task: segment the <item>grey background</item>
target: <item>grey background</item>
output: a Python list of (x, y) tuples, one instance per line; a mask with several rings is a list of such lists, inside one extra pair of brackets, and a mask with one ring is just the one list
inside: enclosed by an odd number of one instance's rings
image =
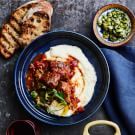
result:
[[(54, 12), (52, 22), (52, 30), (58, 30), (60, 29), (75, 31), (83, 34), (94, 40), (95, 40), (95, 42), (99, 44), (100, 43), (96, 40), (92, 31), (92, 24), (93, 18), (97, 10), (101, 7), (107, 4), (112, 3), (119, 3), (128, 6), (135, 14), (135, 0), (51, 0), (49, 1), (53, 4), (54, 10)], [(21, 51), (18, 51), (11, 59), (7, 60), (6, 60), (0, 56), (0, 135), (5, 135), (5, 132), (7, 127), (11, 121), (19, 119), (30, 119), (34, 120), (23, 108), (21, 104), (18, 101), (13, 84), (13, 72), (15, 64), (16, 61)], [(38, 123), (41, 129), (41, 135), (82, 135), (85, 124), (91, 121), (96, 120), (103, 119), (107, 119), (107, 117), (102, 107), (101, 107), (94, 116), (90, 118), (84, 122), (81, 123), (73, 126), (61, 127), (47, 125), (39, 122)], [(30, 0), (0, 0), (0, 26), (3, 26), (2, 25), (8, 17), (12, 11), (22, 4)], [(94, 127), (91, 131), (92, 135), (109, 135), (113, 134), (113, 130), (108, 127), (104, 126), (100, 126), (98, 127)], [(132, 46), (135, 40), (134, 38), (131, 42)]]

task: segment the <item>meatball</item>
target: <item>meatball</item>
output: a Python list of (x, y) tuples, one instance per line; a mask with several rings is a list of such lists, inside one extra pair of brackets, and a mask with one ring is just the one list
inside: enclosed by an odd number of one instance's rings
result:
[(66, 80), (70, 78), (71, 78), (71, 69), (68, 63), (59, 61), (51, 61), (50, 63), (50, 67), (51, 71), (53, 71), (59, 73), (61, 76), (61, 80)]
[(60, 74), (59, 74), (55, 72), (47, 72), (42, 76), (41, 81), (44, 83), (46, 83), (44, 84), (52, 88), (56, 88), (56, 86), (57, 86), (60, 79)]

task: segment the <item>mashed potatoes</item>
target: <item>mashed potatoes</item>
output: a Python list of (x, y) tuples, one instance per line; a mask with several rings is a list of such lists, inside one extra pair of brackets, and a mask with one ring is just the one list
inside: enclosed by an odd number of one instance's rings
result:
[[(75, 93), (76, 97), (81, 101), (78, 103), (78, 107), (82, 107), (86, 106), (91, 99), (94, 92), (94, 88), (97, 80), (96, 73), (93, 66), (88, 60), (87, 58), (83, 53), (80, 48), (76, 47), (77, 46), (65, 45), (56, 45), (58, 46), (51, 47), (50, 50), (45, 53), (47, 60), (53, 60), (62, 61), (66, 61), (66, 58), (67, 60), (69, 56), (76, 58), (79, 61), (78, 66), (79, 67), (76, 67), (74, 76), (71, 79), (72, 87), (73, 85), (75, 89)], [(59, 104), (58, 103), (55, 99), (50, 106), (48, 108), (50, 112), (51, 113), (55, 115), (62, 116), (70, 116), (75, 113), (74, 112), (74, 111), (68, 108), (68, 106), (64, 106)]]

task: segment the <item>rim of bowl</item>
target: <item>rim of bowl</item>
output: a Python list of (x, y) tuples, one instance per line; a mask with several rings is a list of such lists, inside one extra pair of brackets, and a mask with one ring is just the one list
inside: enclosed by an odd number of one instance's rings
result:
[[(126, 6), (120, 4), (116, 4), (112, 3), (113, 4), (109, 4), (102, 7), (97, 11), (93, 21), (93, 30), (96, 37), (103, 45), (111, 47), (117, 47), (122, 46), (129, 42), (133, 37), (135, 34), (135, 16), (131, 10)], [(111, 9), (113, 8), (117, 8), (121, 10), (126, 13), (129, 17), (131, 22), (131, 28), (132, 26), (130, 34), (122, 41), (116, 43), (112, 42), (109, 42), (105, 41), (105, 39), (101, 36), (100, 35), (97, 29), (97, 21), (101, 14), (106, 11), (110, 9)]]

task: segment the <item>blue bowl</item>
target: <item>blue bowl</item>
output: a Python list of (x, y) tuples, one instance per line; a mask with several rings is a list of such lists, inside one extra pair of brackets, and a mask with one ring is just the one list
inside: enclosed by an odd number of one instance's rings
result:
[[(33, 116), (37, 119), (45, 123), (51, 124), (54, 125), (59, 125), (61, 126), (66, 125), (70, 125), (78, 123), (86, 119), (91, 116), (96, 112), (103, 102), (107, 94), (110, 80), (110, 75), (108, 65), (106, 60), (105, 57), (102, 52), (93, 41), (82, 35), (74, 32), (64, 31), (59, 31), (55, 32), (50, 32), (39, 37), (35, 40), (27, 47), (25, 48), (21, 54), (18, 59), (15, 68), (14, 77), (14, 82), (16, 90), (17, 95), (21, 103), (26, 110)], [(81, 113), (74, 115), (70, 117), (65, 117), (65, 118), (52, 115), (41, 109), (37, 109), (32, 99), (27, 90), (25, 82), (25, 75), (27, 71), (29, 65), (31, 61), (36, 55), (40, 53), (44, 53), (45, 51), (49, 50), (49, 48), (53, 46), (59, 45), (61, 44), (65, 44), (77, 46), (82, 49), (83, 52), (91, 63), (92, 63), (96, 71), (97, 77), (97, 82), (95, 88), (94, 94), (90, 102), (85, 107), (85, 111)]]

